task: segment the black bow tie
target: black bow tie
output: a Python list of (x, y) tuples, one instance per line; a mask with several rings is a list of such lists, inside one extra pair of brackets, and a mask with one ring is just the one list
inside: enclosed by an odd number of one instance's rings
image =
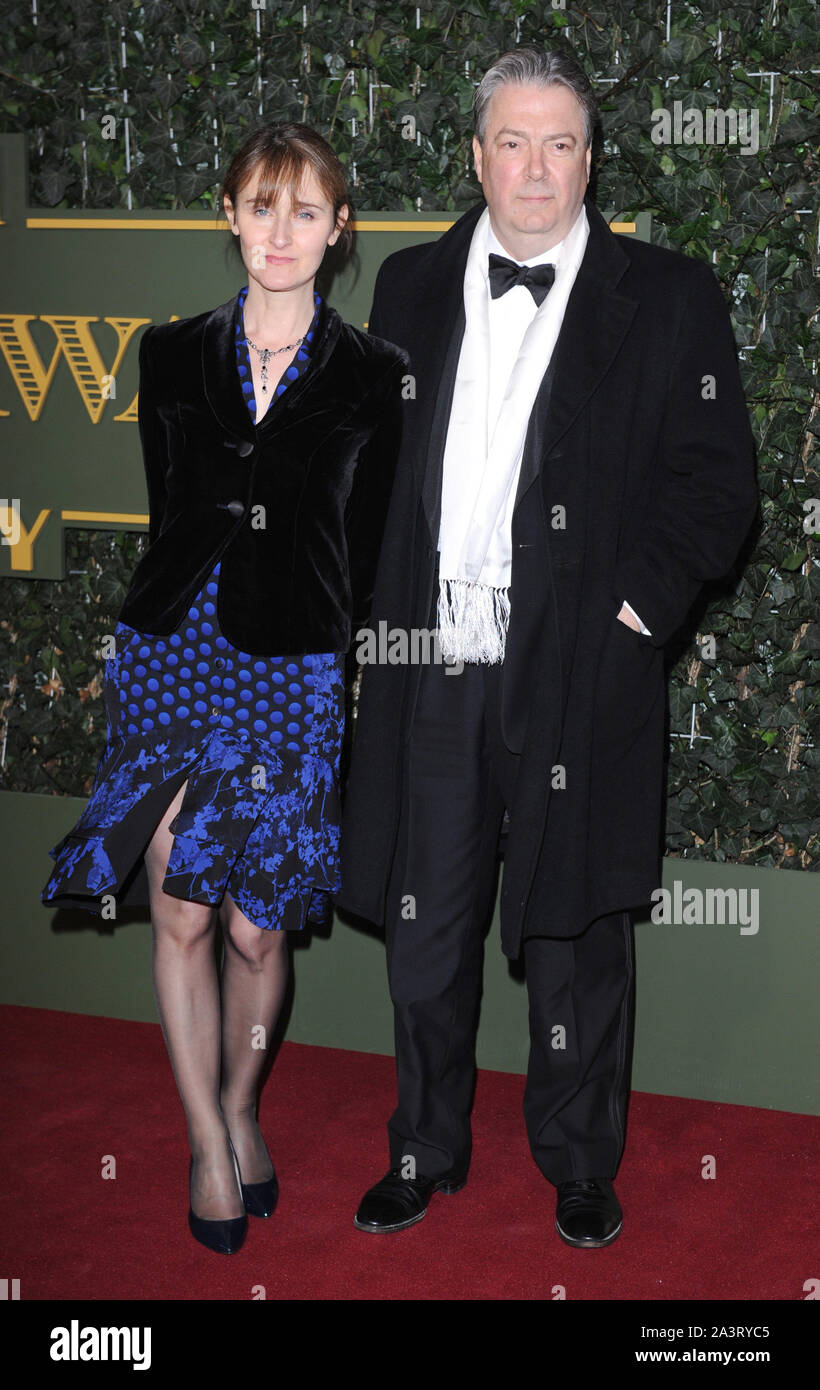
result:
[(500, 297), (515, 285), (524, 285), (530, 290), (536, 305), (540, 306), (554, 283), (555, 267), (551, 262), (532, 267), (521, 265), (510, 259), (491, 253), (489, 257), (489, 279), (492, 299)]

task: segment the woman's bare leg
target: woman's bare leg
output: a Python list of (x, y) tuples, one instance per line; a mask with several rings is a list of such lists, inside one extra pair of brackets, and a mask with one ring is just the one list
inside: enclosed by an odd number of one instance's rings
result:
[(194, 1162), (190, 1197), (195, 1214), (204, 1219), (232, 1219), (245, 1214), (228, 1141), (228, 1131), (219, 1101), (221, 1038), (219, 985), (214, 954), (216, 913), (213, 907), (178, 899), (165, 893), (161, 888), (174, 838), (167, 826), (180, 809), (187, 782), (179, 790), (155, 832), (145, 854), (149, 886), (153, 939), (152, 965), (155, 994), (168, 1053), (187, 1119), (189, 1142)]
[(286, 932), (259, 928), (244, 916), (227, 891), (220, 909), (225, 945), (222, 975), (222, 1080), (220, 1096), (221, 1106), (237, 1156), (243, 1183), (250, 1184), (266, 1181), (272, 1174), (270, 1160), (257, 1123), (258, 1094), (260, 1077), (269, 1054), (273, 1033), (285, 995), (289, 966)]

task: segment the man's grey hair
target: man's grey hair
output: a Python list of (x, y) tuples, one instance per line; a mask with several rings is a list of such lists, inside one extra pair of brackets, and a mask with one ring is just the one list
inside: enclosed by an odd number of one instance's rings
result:
[(479, 142), (483, 147), (490, 100), (496, 89), (503, 84), (532, 85), (543, 87), (560, 84), (570, 89), (580, 104), (584, 114), (584, 134), (587, 147), (591, 144), (594, 130), (599, 118), (598, 105), (591, 85), (581, 65), (568, 53), (528, 48), (523, 48), (508, 52), (489, 68), (476, 89), (474, 100), (474, 129)]

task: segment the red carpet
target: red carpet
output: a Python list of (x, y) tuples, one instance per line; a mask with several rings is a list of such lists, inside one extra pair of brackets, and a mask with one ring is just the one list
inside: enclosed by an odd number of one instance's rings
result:
[[(373, 1236), (355, 1231), (351, 1220), (361, 1194), (387, 1167), (385, 1122), (394, 1104), (394, 1070), (392, 1058), (285, 1043), (263, 1094), (260, 1120), (282, 1184), (279, 1208), (271, 1221), (252, 1220), (245, 1247), (233, 1257), (217, 1256), (196, 1245), (186, 1229), (188, 1148), (183, 1117), (159, 1026), (9, 1006), (2, 1010), (5, 1098), (3, 1135), (3, 1276), (19, 1279), (22, 1300), (253, 1299), (255, 1286), (264, 1285), (267, 1299), (360, 1300), (551, 1300), (562, 1287), (568, 1300), (805, 1300), (804, 1281), (820, 1274), (816, 1182), (819, 1119), (801, 1115), (634, 1093), (625, 1154), (616, 1186), (624, 1211), (624, 1233), (610, 1249), (578, 1252), (562, 1244), (554, 1229), (554, 1195), (529, 1156), (521, 1112), (523, 1076), (481, 1072), (474, 1114), (474, 1154), (468, 1185), (459, 1195), (435, 1197), (423, 1222), (397, 1235)], [(116, 1180), (100, 1177), (106, 1154), (116, 1158)], [(701, 1177), (705, 1154), (717, 1161), (714, 1180)]]

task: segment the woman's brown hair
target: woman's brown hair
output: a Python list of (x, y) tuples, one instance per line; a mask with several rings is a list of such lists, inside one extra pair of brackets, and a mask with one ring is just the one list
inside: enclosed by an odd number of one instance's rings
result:
[(332, 250), (340, 268), (349, 259), (353, 246), (353, 207), (348, 191), (344, 167), (328, 142), (309, 126), (298, 123), (278, 123), (258, 128), (247, 137), (232, 159), (223, 180), (220, 198), (220, 210), (224, 213), (223, 197), (227, 196), (235, 210), (242, 190), (258, 170), (259, 180), (257, 193), (259, 205), (269, 207), (277, 199), (282, 188), (288, 188), (292, 200), (297, 201), (305, 168), (311, 168), (324, 195), (332, 206), (334, 227), (338, 222), (340, 209), (346, 204), (349, 210), (348, 220)]

